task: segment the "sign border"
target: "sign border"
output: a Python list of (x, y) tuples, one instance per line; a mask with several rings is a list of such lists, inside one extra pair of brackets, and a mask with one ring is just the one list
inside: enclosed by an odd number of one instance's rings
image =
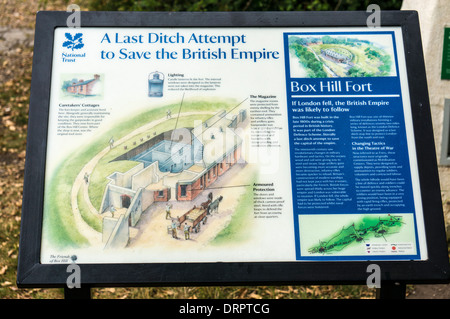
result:
[(450, 27), (445, 25), (444, 30), (444, 35), (443, 44), (442, 57), (441, 76), (441, 80), (450, 80), (450, 73), (448, 69), (450, 62)]
[[(366, 284), (368, 265), (375, 263), (381, 268), (381, 282), (412, 284), (450, 283), (450, 268), (445, 233), (442, 204), (428, 92), (417, 11), (381, 11), (381, 26), (399, 26), (402, 30), (413, 121), (428, 254), (428, 259), (424, 261), (346, 261), (242, 262), (172, 263), (100, 264), (79, 264), (81, 271), (81, 284), (92, 287), (159, 286), (255, 285), (332, 284)], [(30, 101), (20, 240), (17, 276), (17, 285), (21, 288), (37, 287), (48, 288), (65, 287), (68, 275), (67, 264), (40, 264), (40, 258), (43, 212), (45, 170), (54, 37), (54, 28), (66, 26), (70, 12), (42, 11), (37, 13)], [(258, 27), (367, 27), (366, 23), (370, 13), (362, 11), (334, 12), (319, 11), (315, 12), (81, 12), (81, 27), (230, 27), (235, 28)]]

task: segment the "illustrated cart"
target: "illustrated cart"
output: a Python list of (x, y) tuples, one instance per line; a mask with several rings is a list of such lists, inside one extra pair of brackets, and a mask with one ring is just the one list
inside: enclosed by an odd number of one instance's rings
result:
[(190, 232), (193, 232), (198, 233), (200, 230), (200, 226), (201, 224), (205, 224), (207, 220), (207, 209), (206, 209), (202, 207), (198, 207), (194, 206), (193, 208), (180, 217), (178, 219), (180, 228), (183, 228), (186, 222), (189, 227), (190, 225)]

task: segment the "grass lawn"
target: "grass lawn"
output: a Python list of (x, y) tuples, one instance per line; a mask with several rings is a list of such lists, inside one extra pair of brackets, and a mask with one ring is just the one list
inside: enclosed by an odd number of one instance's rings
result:
[(83, 220), (95, 230), (99, 232), (103, 231), (102, 230), (102, 219), (100, 215), (96, 215), (91, 213), (87, 204), (84, 198), (84, 193), (83, 188), (80, 188), (77, 198), (78, 208), (83, 219)]
[[(226, 243), (235, 242), (242, 242), (248, 234), (246, 230), (253, 216), (253, 195), (254, 195), (252, 187), (247, 187), (246, 191), (237, 199), (237, 203), (236, 208), (232, 216), (230, 223), (221, 231), (217, 235), (211, 242), (212, 245), (218, 245)], [(248, 184), (252, 184), (256, 182), (257, 176), (257, 172), (251, 172), (248, 177)]]

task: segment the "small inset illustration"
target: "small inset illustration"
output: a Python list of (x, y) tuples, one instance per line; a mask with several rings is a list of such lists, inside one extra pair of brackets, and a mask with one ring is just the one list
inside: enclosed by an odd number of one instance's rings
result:
[(163, 96), (164, 76), (161, 72), (156, 71), (151, 73), (150, 72), (148, 79), (148, 96), (151, 97), (161, 97)]
[(68, 75), (63, 75), (61, 90), (62, 90), (61, 98), (82, 98), (93, 97), (98, 98), (102, 97), (103, 93), (103, 77), (99, 74), (72, 74)]
[(357, 34), (341, 35), (320, 35), (316, 36), (304, 35), (290, 35), (288, 39), (289, 46), (290, 68), (291, 77), (304, 78), (356, 77), (374, 77), (395, 76), (396, 72), (394, 62), (393, 43), (391, 35), (387, 34), (361, 35)]
[(308, 253), (313, 254), (331, 254), (342, 251), (351, 245), (358, 244), (364, 244), (375, 238), (380, 238), (387, 242), (386, 236), (387, 237), (393, 234), (399, 233), (405, 223), (402, 216), (397, 215), (388, 214), (384, 216), (373, 216), (367, 215), (349, 225), (344, 226), (338, 231), (324, 238), (320, 239), (318, 243), (309, 247), (308, 249)]

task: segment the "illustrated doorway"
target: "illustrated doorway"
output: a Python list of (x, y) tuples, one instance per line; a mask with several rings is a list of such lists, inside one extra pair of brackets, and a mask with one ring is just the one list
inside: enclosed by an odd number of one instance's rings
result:
[(122, 207), (124, 208), (128, 208), (130, 206), (131, 202), (131, 197), (127, 195), (123, 194), (125, 195), (121, 195), (121, 199)]

